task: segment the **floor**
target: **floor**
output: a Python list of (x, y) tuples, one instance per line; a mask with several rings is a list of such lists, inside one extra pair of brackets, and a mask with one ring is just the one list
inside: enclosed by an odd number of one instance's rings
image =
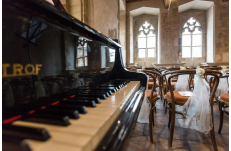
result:
[[(195, 151), (193, 150), (200, 151), (200, 150), (207, 151), (213, 151), (213, 147), (211, 141), (210, 134), (206, 135), (195, 130), (181, 128), (178, 120), (179, 120), (185, 117), (178, 115), (176, 117), (176, 121), (172, 147), (168, 147), (169, 130), (167, 126), (168, 122), (168, 112), (165, 116), (163, 104), (159, 99), (157, 102), (157, 113), (155, 113), (155, 125), (153, 128), (154, 145), (150, 143), (149, 134), (149, 129), (148, 124), (135, 123), (136, 125), (133, 133), (131, 136), (127, 151), (163, 151), (167, 150), (182, 151)], [(217, 104), (214, 104), (214, 116), (215, 132), (216, 140), (218, 147), (218, 151), (224, 151), (222, 150), (229, 151), (229, 117), (226, 113), (224, 116), (224, 122), (221, 134), (218, 134), (219, 120), (219, 116), (220, 116)]]

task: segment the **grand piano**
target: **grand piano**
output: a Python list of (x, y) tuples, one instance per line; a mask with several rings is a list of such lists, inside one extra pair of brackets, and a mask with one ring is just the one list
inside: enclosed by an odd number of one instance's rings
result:
[(113, 40), (105, 36), (66, 13), (61, 4), (57, 0), (54, 6), (42, 0), (2, 0), (2, 13), (2, 78), (3, 82), (2, 89), (2, 142), (3, 150), (38, 151), (64, 151), (117, 150), (121, 150), (126, 146), (126, 142), (137, 117), (144, 92), (146, 88), (147, 79), (146, 74), (128, 71), (123, 65), (121, 53), (121, 46), (118, 40)]

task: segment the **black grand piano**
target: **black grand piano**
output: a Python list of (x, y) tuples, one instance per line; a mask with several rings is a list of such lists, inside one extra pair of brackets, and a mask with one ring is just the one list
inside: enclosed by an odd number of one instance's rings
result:
[(3, 82), (2, 87), (2, 142), (3, 150), (43, 151), (48, 150), (79, 150), (83, 151), (96, 150), (121, 150), (126, 144), (126, 140), (137, 117), (143, 94), (146, 87), (147, 79), (146, 75), (142, 73), (132, 72), (126, 70), (122, 62), (121, 47), (118, 40), (113, 40), (105, 36), (66, 13), (59, 2), (54, 6), (42, 0), (3, 0), (2, 35), (2, 78)]

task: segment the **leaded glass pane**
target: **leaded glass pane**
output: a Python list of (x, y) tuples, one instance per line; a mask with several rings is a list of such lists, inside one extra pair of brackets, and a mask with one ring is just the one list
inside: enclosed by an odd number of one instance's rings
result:
[(188, 21), (189, 24), (190, 22), (190, 25), (194, 24), (195, 21), (196, 23), (196, 21), (192, 16)]
[(183, 33), (183, 35), (186, 34), (191, 34), (187, 28), (183, 31), (182, 35)]
[(202, 57), (202, 51), (201, 47), (192, 47), (192, 57)]
[(196, 22), (195, 26), (200, 26), (199, 22)]
[(138, 36), (139, 37), (146, 37), (146, 36), (142, 30)]
[(182, 47), (182, 58), (187, 58), (191, 57), (191, 48), (189, 47)]
[(192, 46), (201, 46), (202, 39), (201, 35), (192, 35)]
[(150, 57), (154, 58), (155, 56), (155, 49), (153, 48), (149, 49), (148, 50), (148, 57)]
[(193, 33), (194, 34), (201, 34), (201, 30), (197, 27), (196, 27)]
[(152, 32), (154, 31), (150, 31), (148, 35), (146, 36), (148, 37), (152, 37), (156, 35)]
[(142, 25), (146, 28), (148, 28), (149, 25), (150, 27), (150, 23), (147, 22), (147, 21)]
[(147, 40), (147, 48), (150, 48), (155, 47), (156, 41), (155, 37), (148, 37)]
[(83, 58), (79, 58), (78, 61), (78, 65), (77, 66), (79, 67), (84, 66), (84, 62)]
[(85, 57), (85, 66), (88, 66), (88, 57)]
[(83, 57), (83, 47), (79, 46), (77, 50), (77, 58)]
[(145, 58), (145, 49), (139, 49), (138, 56), (140, 58)]
[(182, 46), (191, 46), (191, 35), (182, 35)]
[(138, 48), (146, 48), (146, 38), (138, 38)]

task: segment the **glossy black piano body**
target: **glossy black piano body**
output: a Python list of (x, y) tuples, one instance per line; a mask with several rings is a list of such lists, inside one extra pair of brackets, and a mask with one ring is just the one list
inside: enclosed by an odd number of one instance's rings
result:
[[(25, 98), (29, 98), (34, 107), (33, 101), (37, 95), (34, 90), (37, 77), (41, 77), (45, 81), (49, 81), (52, 76), (68, 77), (69, 75), (78, 73), (80, 77), (90, 82), (89, 86), (99, 85), (111, 80), (121, 79), (141, 82), (141, 90), (131, 99), (126, 108), (119, 116), (117, 120), (121, 121), (121, 125), (116, 124), (110, 129), (105, 137), (96, 150), (101, 150), (107, 146), (105, 150), (119, 150), (135, 116), (137, 116), (141, 98), (139, 94), (143, 94), (146, 87), (147, 79), (146, 74), (127, 71), (122, 62), (121, 47), (119, 41), (113, 40), (105, 36), (71, 16), (65, 12), (58, 9), (46, 2), (35, 0), (3, 0), (3, 38), (2, 42), (3, 66), (3, 81), (10, 80), (11, 87), (18, 87), (12, 90), (13, 98), (4, 92), (6, 86), (3, 84), (3, 111), (7, 110), (12, 108), (25, 102)], [(84, 47), (87, 42), (87, 57), (78, 58), (78, 49)], [(115, 133), (111, 139), (111, 133), (117, 129), (116, 135)], [(54, 81), (62, 86), (64, 82), (56, 81)], [(10, 116), (3, 113), (3, 119)], [(37, 67), (41, 70), (36, 71), (37, 65), (43, 65)], [(113, 51), (112, 56), (114, 59), (110, 60), (110, 56)], [(112, 139), (115, 143), (107, 142)], [(37, 75), (28, 75), (37, 72)], [(70, 83), (66, 83), (71, 89)], [(103, 71), (108, 68), (110, 71)], [(28, 87), (25, 86), (21, 87), (21, 85), (28, 85)], [(22, 93), (18, 94), (19, 89)], [(8, 99), (14, 102), (6, 101)], [(81, 55), (86, 52), (82, 51)], [(120, 131), (123, 135), (119, 135)], [(101, 89), (103, 90), (103, 85)], [(85, 97), (86, 95), (81, 96)]]

